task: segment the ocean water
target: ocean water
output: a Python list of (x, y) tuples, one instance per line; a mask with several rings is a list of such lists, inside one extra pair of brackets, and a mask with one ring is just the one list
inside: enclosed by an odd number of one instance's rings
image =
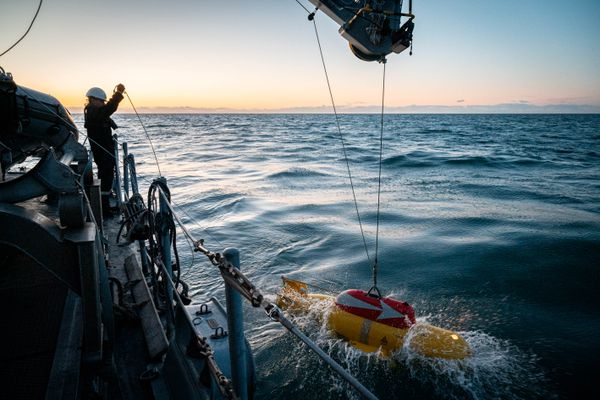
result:
[[(306, 317), (296, 320), (303, 330), (382, 399), (492, 399), (597, 398), (600, 392), (595, 381), (600, 363), (600, 115), (386, 115), (384, 132), (379, 241), (379, 286), (383, 293), (412, 303), (418, 319), (461, 332), (473, 348), (474, 356), (462, 362), (426, 359), (403, 349), (387, 361), (358, 352), (330, 334), (318, 321)], [(195, 237), (204, 239), (206, 247), (216, 252), (230, 246), (240, 249), (243, 269), (263, 294), (273, 299), (280, 288), (282, 275), (308, 282), (331, 294), (350, 288), (368, 289), (371, 284), (371, 264), (367, 257), (355, 211), (341, 143), (333, 115), (141, 115), (155, 146), (161, 173), (167, 178), (180, 216)], [(257, 398), (308, 398), (331, 399), (358, 398), (356, 393), (279, 325), (268, 320), (262, 311), (246, 306), (246, 332), (255, 354), (257, 370)], [(340, 118), (370, 259), (375, 256), (380, 119), (379, 115), (344, 115)], [(223, 283), (214, 268), (200, 255), (193, 256), (183, 235), (178, 236), (183, 272), (196, 302), (214, 296), (224, 300)], [(158, 173), (153, 153), (135, 115), (117, 114), (118, 133), (135, 155), (143, 189)]]

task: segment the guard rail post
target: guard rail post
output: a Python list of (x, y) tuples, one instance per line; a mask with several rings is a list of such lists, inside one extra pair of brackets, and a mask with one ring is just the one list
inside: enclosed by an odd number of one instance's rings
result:
[[(128, 146), (127, 142), (122, 143), (123, 153), (123, 186), (125, 194), (125, 195), (126, 200), (129, 196), (129, 171), (127, 162), (128, 152)], [(118, 169), (119, 167), (117, 164), (116, 168)]]
[[(248, 400), (248, 395), (247, 358), (246, 351), (243, 322), (242, 296), (236, 290), (225, 281), (226, 303), (227, 307), (228, 335), (233, 386), (240, 400)], [(234, 248), (228, 248), (224, 250), (223, 255), (228, 262), (236, 268), (240, 269), (240, 260), (239, 251)]]
[(119, 150), (118, 135), (113, 133), (114, 148), (115, 170), (115, 181), (113, 184), (113, 188), (116, 189), (118, 207), (121, 209), (123, 202), (122, 192), (121, 185), (121, 179), (119, 165)]
[(139, 189), (138, 184), (136, 167), (135, 162), (135, 158), (133, 154), (129, 154), (128, 157), (128, 164), (130, 172), (130, 177), (132, 193), (135, 194), (139, 193)]

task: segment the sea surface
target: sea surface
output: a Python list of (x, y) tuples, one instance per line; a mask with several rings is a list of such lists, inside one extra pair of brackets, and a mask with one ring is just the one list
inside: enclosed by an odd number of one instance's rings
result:
[[(475, 353), (466, 361), (445, 361), (423, 358), (405, 348), (387, 360), (361, 353), (333, 336), (316, 320), (298, 318), (298, 325), (381, 399), (509, 399), (600, 398), (597, 378), (600, 368), (600, 115), (385, 115), (384, 122), (378, 255), (380, 291), (413, 304), (418, 319), (462, 333)], [(281, 275), (319, 286), (315, 291), (335, 294), (349, 288), (369, 289), (376, 241), (380, 115), (340, 115), (340, 122), (369, 257), (362, 238), (340, 138), (333, 115), (222, 115), (140, 115), (154, 146), (162, 175), (167, 177), (179, 215), (195, 238), (204, 238), (206, 247), (215, 252), (231, 246), (240, 249), (243, 270), (262, 293), (273, 300), (281, 285)], [(354, 391), (293, 336), (259, 310), (246, 305), (246, 333), (256, 358), (258, 399), (335, 399), (358, 398)], [(199, 255), (193, 256), (183, 234), (178, 239), (184, 277), (197, 303), (214, 295), (224, 302), (224, 285), (214, 267)], [(135, 154), (143, 192), (158, 173), (153, 152), (136, 115), (115, 114), (120, 140), (128, 142), (130, 152)], [(74, 116), (83, 130), (81, 115)]]

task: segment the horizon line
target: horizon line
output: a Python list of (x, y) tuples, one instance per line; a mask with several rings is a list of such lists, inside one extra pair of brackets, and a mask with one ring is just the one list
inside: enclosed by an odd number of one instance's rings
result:
[[(600, 105), (588, 104), (570, 104), (564, 103), (540, 105), (523, 102), (503, 103), (491, 105), (422, 105), (390, 106), (385, 108), (385, 114), (527, 114), (600, 114)], [(151, 114), (290, 114), (334, 114), (331, 106), (323, 105), (319, 106), (306, 106), (271, 108), (251, 108), (172, 106), (145, 106), (137, 107), (138, 113)], [(381, 114), (381, 106), (373, 105), (365, 106), (336, 106), (339, 114)], [(135, 114), (134, 109), (127, 105), (120, 108), (120, 113)], [(66, 106), (74, 113), (83, 113), (84, 106)]]

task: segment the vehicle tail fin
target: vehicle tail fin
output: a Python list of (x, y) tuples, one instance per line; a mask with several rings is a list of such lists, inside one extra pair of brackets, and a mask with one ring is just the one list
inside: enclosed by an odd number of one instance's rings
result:
[(304, 282), (299, 281), (290, 279), (282, 276), (282, 277), (284, 288), (282, 289), (286, 290), (290, 290), (298, 293), (302, 296), (304, 296), (309, 293), (308, 292), (308, 284)]

